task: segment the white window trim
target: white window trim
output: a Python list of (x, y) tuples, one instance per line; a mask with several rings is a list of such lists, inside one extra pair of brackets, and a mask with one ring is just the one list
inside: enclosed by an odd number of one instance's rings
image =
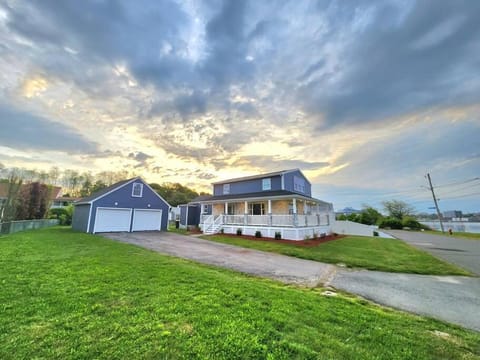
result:
[[(134, 182), (132, 186), (132, 195), (130, 196), (135, 197), (141, 198), (142, 196), (143, 198), (143, 183), (139, 182)], [(140, 185), (140, 195), (135, 195), (134, 193), (136, 186), (136, 185)]]
[(227, 195), (230, 194), (230, 184), (223, 184), (223, 195)]
[(262, 191), (266, 191), (271, 190), (271, 178), (266, 178), (262, 179)]

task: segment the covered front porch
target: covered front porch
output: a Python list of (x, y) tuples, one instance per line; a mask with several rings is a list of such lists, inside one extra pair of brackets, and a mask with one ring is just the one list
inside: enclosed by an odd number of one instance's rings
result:
[(302, 240), (306, 237), (313, 237), (331, 233), (331, 222), (334, 218), (333, 208), (332, 204), (299, 195), (295, 196), (275, 198), (231, 199), (219, 201), (214, 201), (202, 203), (200, 226), (204, 233), (211, 234), (221, 232), (235, 234), (239, 228), (244, 235), (254, 235), (258, 230), (266, 237), (275, 237), (275, 233), (280, 233), (283, 239)]

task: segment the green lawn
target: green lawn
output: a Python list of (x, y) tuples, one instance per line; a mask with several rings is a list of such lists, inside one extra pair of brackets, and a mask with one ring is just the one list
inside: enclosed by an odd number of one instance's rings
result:
[(416, 249), (399, 240), (374, 237), (350, 236), (337, 240), (324, 243), (314, 247), (302, 247), (289, 244), (260, 241), (221, 235), (203, 236), (208, 240), (277, 253), (300, 258), (335, 264), (342, 263), (349, 267), (358, 267), (372, 270), (409, 273), (443, 275), (471, 275), (467, 271), (438, 259), (425, 252)]
[(0, 359), (159, 359), (467, 359), (480, 358), (480, 334), (437, 321), (383, 308), (350, 296), (326, 297), (321, 295), (321, 289), (302, 289), (158, 254), (138, 247), (64, 229), (54, 228), (0, 237)]
[[(480, 240), (480, 233), (459, 232), (458, 232), (453, 232), (452, 238), (453, 237), (457, 237), (467, 239), (476, 240)], [(429, 230), (424, 232), (427, 233), (438, 235), (441, 235), (450, 236), (446, 230), (445, 233), (440, 232), (442, 231)]]

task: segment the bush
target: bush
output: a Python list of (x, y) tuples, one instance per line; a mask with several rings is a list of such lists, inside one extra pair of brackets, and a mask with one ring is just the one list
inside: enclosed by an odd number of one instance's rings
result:
[(236, 235), (241, 236), (242, 234), (242, 229), (240, 228), (239, 227), (236, 231)]
[(276, 240), (280, 240), (281, 238), (281, 232), (275, 232), (275, 238)]
[(257, 238), (261, 238), (262, 236), (261, 231), (256, 230), (258, 231), (255, 232), (255, 237)]
[(59, 224), (62, 225), (71, 225), (73, 208), (71, 206), (64, 208), (54, 208), (49, 210), (48, 214), (48, 218), (51, 219), (59, 219)]
[(224, 230), (222, 227), (220, 230), (220, 234), (224, 234)]
[(380, 228), (401, 229), (403, 228), (402, 222), (398, 219), (390, 217), (388, 217), (383, 219), (382, 219), (379, 225)]
[(378, 237), (379, 235), (380, 234), (376, 231), (373, 231), (373, 235), (374, 237)]
[(418, 230), (422, 228), (422, 226), (415, 218), (411, 217), (405, 217), (402, 221), (403, 228), (404, 227), (409, 227), (407, 228)]

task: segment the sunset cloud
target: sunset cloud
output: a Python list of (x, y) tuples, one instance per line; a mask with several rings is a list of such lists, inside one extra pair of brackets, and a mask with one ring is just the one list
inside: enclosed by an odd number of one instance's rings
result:
[[(479, 175), (480, 161), (478, 155), (480, 90), (479, 3), (472, 1), (397, 0), (381, 2), (324, 0), (320, 1), (139, 1), (135, 2), (59, 1), (0, 1), (0, 159), (5, 166), (47, 167), (52, 165), (94, 171), (126, 169), (154, 182), (177, 181), (206, 191), (213, 180), (295, 167), (301, 168), (312, 179), (315, 195), (334, 202), (336, 207), (380, 202), (382, 194), (419, 186), (428, 171), (438, 183)], [(463, 207), (478, 210), (478, 196), (460, 200)], [(427, 200), (415, 206), (424, 211), (430, 205)], [(416, 193), (405, 193), (417, 201)]]

